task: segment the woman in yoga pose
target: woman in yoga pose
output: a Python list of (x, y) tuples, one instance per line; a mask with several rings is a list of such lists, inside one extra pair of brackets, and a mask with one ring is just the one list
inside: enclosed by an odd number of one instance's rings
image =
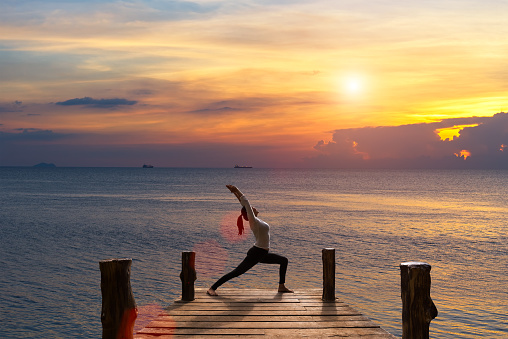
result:
[(243, 219), (249, 221), (249, 225), (255, 237), (256, 241), (253, 247), (249, 249), (246, 257), (234, 270), (226, 274), (217, 281), (206, 293), (211, 296), (217, 296), (216, 289), (226, 282), (246, 272), (258, 263), (276, 264), (280, 264), (279, 273), (279, 283), (278, 292), (285, 293), (292, 293), (293, 291), (288, 289), (285, 285), (285, 278), (288, 262), (286, 257), (273, 253), (269, 253), (270, 237), (269, 230), (270, 226), (268, 224), (257, 217), (259, 213), (256, 208), (251, 207), (249, 202), (239, 189), (232, 185), (225, 185), (238, 199), (243, 207), (240, 215), (237, 221), (237, 225), (239, 230), (239, 234), (243, 234)]

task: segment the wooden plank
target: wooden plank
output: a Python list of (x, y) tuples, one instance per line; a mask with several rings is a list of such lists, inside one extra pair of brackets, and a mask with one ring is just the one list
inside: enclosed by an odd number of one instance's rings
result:
[[(193, 338), (200, 339), (204, 338), (211, 339), (217, 339), (232, 338), (253, 339), (258, 339), (264, 336), (264, 334), (258, 335), (251, 335), (221, 334), (217, 335), (213, 334), (196, 334), (198, 335), (190, 334), (182, 334), (176, 333), (171, 335), (163, 334), (138, 334), (134, 335), (133, 339), (171, 339), (178, 338), (195, 339)], [(280, 338), (277, 334), (275, 337)]]
[(289, 337), (306, 337), (310, 338), (335, 337), (359, 338), (364, 339), (395, 339), (397, 338), (380, 328), (342, 328), (338, 329), (334, 328), (328, 328), (324, 329), (294, 329), (289, 334), (286, 330), (272, 329), (265, 329), (265, 336), (282, 338), (281, 337), (291, 338)]
[(257, 304), (253, 303), (237, 303), (209, 304), (199, 304), (199, 303), (195, 305), (190, 305), (183, 307), (171, 307), (166, 309), (167, 313), (168, 312), (179, 310), (200, 310), (198, 309), (207, 310), (225, 309), (229, 310), (248, 309), (263, 309), (267, 310), (288, 309), (311, 310), (319, 310), (317, 309), (327, 310), (340, 309), (349, 307), (350, 306), (345, 304), (337, 305), (327, 305), (296, 303), (294, 304), (284, 305), (273, 303), (261, 303)]
[[(276, 310), (253, 309), (241, 310), (235, 310), (234, 314), (241, 316), (265, 316), (292, 315), (296, 316), (305, 315), (317, 316), (326, 315), (362, 315), (358, 312), (350, 308), (341, 308), (343, 309), (329, 310), (319, 310), (315, 311), (309, 310), (296, 310), (292, 309)], [(181, 316), (185, 315), (192, 316), (198, 316), (204, 313), (202, 310), (175, 310), (169, 312), (169, 315), (174, 316)], [(231, 314), (229, 309), (221, 310), (217, 310), (213, 309), (206, 312), (206, 314), (211, 315), (222, 315), (227, 316)]]
[[(186, 334), (174, 333), (176, 334), (167, 335), (161, 334), (163, 335), (157, 334), (146, 334), (134, 335), (133, 339), (172, 339), (176, 337), (178, 338), (193, 339), (203, 339), (201, 338), (214, 339), (235, 338), (250, 339), (258, 339), (264, 336), (263, 334), (259, 335), (251, 335), (221, 334), (217, 334), (219, 335), (204, 333), (206, 334)], [(274, 337), (281, 338), (281, 336), (277, 335)]]
[[(216, 290), (221, 292), (221, 294), (236, 294), (241, 295), (239, 294), (253, 293), (264, 294), (268, 295), (269, 293), (276, 294), (283, 294), (288, 295), (293, 294), (297, 295), (300, 294), (305, 295), (309, 295), (313, 294), (320, 295), (322, 294), (322, 289), (318, 288), (314, 288), (298, 289), (293, 292), (295, 293), (278, 293), (276, 289), (256, 288), (222, 288)], [(196, 293), (205, 293), (209, 288), (195, 288)]]
[[(255, 305), (264, 306), (262, 305), (271, 306), (300, 306), (304, 307), (303, 305), (311, 306), (318, 305), (326, 305), (321, 303), (312, 301), (307, 301), (295, 299), (295, 300), (280, 301), (274, 300), (244, 300), (217, 300), (208, 302), (206, 301), (197, 300), (193, 303), (187, 305), (198, 306), (211, 306), (228, 305), (233, 306), (242, 304), (251, 306)], [(179, 303), (175, 303), (171, 306), (174, 308), (179, 307), (185, 307), (187, 304)], [(345, 305), (342, 303), (335, 303), (339, 305)]]
[(306, 321), (342, 321), (346, 320), (353, 321), (361, 320), (366, 321), (369, 319), (361, 315), (328, 315), (316, 316), (304, 314), (296, 315), (286, 315), (288, 314), (280, 315), (237, 315), (235, 312), (235, 315), (226, 314), (220, 315), (207, 315), (209, 314), (194, 315), (162, 316), (157, 319), (161, 321), (175, 321), (179, 323), (188, 322), (222, 322), (226, 321), (243, 322), (282, 322), (297, 321), (301, 322)]
[[(221, 323), (203, 322), (177, 322), (177, 328), (194, 328), (198, 329), (209, 328), (245, 328), (243, 329), (252, 328), (282, 328), (286, 329), (301, 328), (337, 328), (360, 327), (380, 327), (369, 320), (353, 320), (347, 321), (333, 321), (327, 322), (305, 321), (282, 321), (278, 322), (264, 321), (256, 322), (258, 321), (250, 322), (246, 321), (236, 322), (227, 322), (225, 321)], [(176, 322), (155, 320), (147, 327), (174, 328)]]
[(277, 329), (267, 329), (263, 330), (255, 329), (250, 329), (247, 331), (240, 329), (207, 329), (197, 334), (193, 329), (182, 329), (171, 334), (167, 334), (160, 330), (153, 330), (152, 332), (138, 333), (134, 335), (134, 339), (168, 339), (176, 337), (195, 338), (222, 338), (226, 337), (231, 338), (237, 337), (246, 338), (257, 338), (264, 336), (275, 338), (286, 338), (305, 337), (309, 338), (336, 337), (342, 337), (364, 339), (395, 339), (394, 336), (379, 328), (343, 328), (339, 330), (331, 328), (329, 329), (295, 329), (290, 331)]
[(251, 310), (255, 311), (256, 310), (271, 310), (275, 311), (280, 310), (299, 310), (304, 311), (306, 308), (299, 306), (259, 306), (255, 305), (251, 306), (247, 305), (233, 306), (229, 306), (220, 305), (216, 306), (188, 306), (184, 308), (173, 308), (167, 309), (167, 312), (179, 311), (183, 312), (189, 310), (189, 311), (193, 310), (198, 311), (198, 310), (205, 311), (217, 311), (219, 310), (224, 311), (228, 311), (232, 312), (234, 311)]
[[(191, 328), (179, 328), (177, 329), (173, 329), (173, 334), (184, 335), (200, 334), (203, 335), (252, 335), (265, 335), (265, 329), (253, 329), (231, 328), (203, 328), (199, 329)], [(136, 334), (146, 334), (155, 335), (168, 334), (167, 329), (163, 328), (146, 328)]]

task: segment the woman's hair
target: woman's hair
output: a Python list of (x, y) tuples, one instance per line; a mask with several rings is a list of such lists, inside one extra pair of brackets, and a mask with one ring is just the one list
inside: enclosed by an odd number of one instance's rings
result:
[(237, 221), (237, 226), (239, 231), (239, 235), (241, 235), (243, 232), (244, 231), (243, 220), (244, 219), (248, 221), (248, 219), (247, 212), (245, 207), (242, 207), (241, 214), (238, 218)]

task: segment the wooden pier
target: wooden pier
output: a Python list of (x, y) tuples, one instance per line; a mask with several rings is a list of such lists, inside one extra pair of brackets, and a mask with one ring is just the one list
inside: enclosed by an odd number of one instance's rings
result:
[[(323, 252), (323, 289), (313, 289), (297, 290), (293, 293), (279, 293), (275, 290), (259, 289), (240, 289), (222, 288), (218, 290), (219, 296), (212, 297), (207, 295), (205, 289), (195, 289), (194, 284), (196, 277), (194, 252), (182, 252), (182, 298), (177, 300), (139, 332), (133, 333), (137, 310), (130, 283), (130, 273), (131, 259), (109, 259), (100, 262), (101, 277), (102, 305), (101, 320), (103, 327), (103, 339), (147, 339), (154, 338), (163, 339), (178, 336), (206, 338), (233, 338), (237, 337), (247, 338), (264, 336), (276, 338), (321, 337), (373, 338), (396, 338), (351, 307), (335, 297), (335, 250), (327, 247)], [(402, 339), (429, 339), (429, 323), (437, 316), (438, 312), (430, 296), (430, 265), (423, 262), (400, 263), (401, 277), (402, 320)]]
[(207, 296), (205, 289), (196, 289), (194, 301), (185, 301), (177, 300), (143, 329), (134, 334), (134, 339), (148, 339), (153, 338), (162, 339), (176, 337), (235, 338), (258, 338), (262, 336), (282, 338), (315, 337), (381, 338), (396, 338), (379, 326), (348, 305), (339, 300), (327, 301), (322, 300), (322, 289), (315, 289), (297, 290), (293, 293), (279, 293), (275, 290), (259, 289), (240, 289), (222, 288), (217, 291), (220, 295), (216, 297)]

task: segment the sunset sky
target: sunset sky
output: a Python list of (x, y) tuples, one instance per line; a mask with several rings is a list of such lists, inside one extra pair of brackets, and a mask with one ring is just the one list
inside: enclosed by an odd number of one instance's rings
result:
[(508, 168), (508, 116), (499, 112), (508, 111), (508, 2), (503, 0), (377, 0), (294, 0), (167, 1), (159, 0), (0, 0), (0, 166), (28, 166), (47, 161), (60, 166), (140, 166), (146, 162), (158, 167), (231, 167), (236, 164), (260, 167), (402, 167), (439, 167)]

